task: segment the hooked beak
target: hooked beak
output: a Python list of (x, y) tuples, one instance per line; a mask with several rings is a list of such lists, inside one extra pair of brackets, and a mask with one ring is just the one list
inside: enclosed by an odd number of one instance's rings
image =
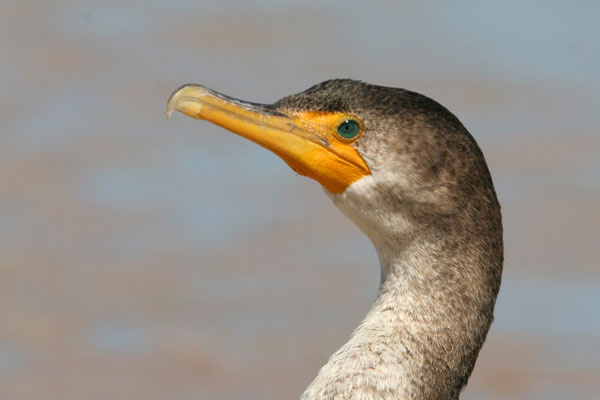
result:
[(247, 102), (226, 96), (199, 85), (188, 84), (181, 87), (172, 94), (167, 105), (167, 117), (171, 116), (174, 110), (197, 119), (204, 119), (246, 138), (268, 149), (284, 160), (293, 170), (302, 175), (310, 177), (316, 180), (332, 193), (341, 193), (351, 184), (363, 176), (370, 174), (369, 168), (350, 142), (339, 137), (335, 131), (335, 121), (347, 118), (343, 114), (279, 109), (275, 106)]

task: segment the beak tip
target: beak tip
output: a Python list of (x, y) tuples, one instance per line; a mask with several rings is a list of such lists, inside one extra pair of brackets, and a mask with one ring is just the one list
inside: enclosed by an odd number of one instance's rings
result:
[(173, 113), (177, 106), (178, 99), (177, 97), (178, 91), (175, 91), (170, 97), (168, 101), (166, 109), (166, 113), (167, 119), (170, 119)]
[(209, 93), (209, 90), (202, 86), (193, 84), (186, 84), (175, 90), (168, 100), (166, 112), (167, 119), (170, 119), (175, 109), (176, 110), (181, 111), (188, 114), (178, 107), (184, 103), (189, 100), (193, 100), (204, 96)]

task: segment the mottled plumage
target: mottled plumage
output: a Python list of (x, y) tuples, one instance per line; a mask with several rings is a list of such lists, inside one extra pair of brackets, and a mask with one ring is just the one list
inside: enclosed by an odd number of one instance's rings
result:
[[(286, 97), (271, 105), (261, 105), (230, 98), (199, 85), (185, 85), (172, 94), (167, 106), (168, 116), (176, 109), (192, 117), (211, 121), (265, 147), (281, 157), (294, 170), (319, 182), (339, 209), (359, 226), (376, 247), (381, 266), (381, 284), (378, 297), (371, 310), (346, 344), (332, 356), (303, 394), (301, 400), (456, 399), (469, 378), (492, 321), (494, 306), (501, 280), (503, 249), (501, 214), (489, 171), (481, 151), (474, 139), (454, 115), (431, 99), (408, 90), (377, 86), (350, 80), (330, 80), (317, 85), (301, 93)], [(353, 126), (348, 134), (340, 128)]]
[(317, 85), (302, 93), (284, 98), (275, 104), (279, 109), (338, 111), (352, 113), (363, 121), (366, 130), (354, 145), (371, 170), (371, 174), (352, 184), (341, 194), (329, 194), (334, 202), (373, 242), (379, 255), (382, 279), (379, 296), (372, 309), (347, 343), (333, 355), (303, 395), (302, 400), (349, 399), (355, 400), (396, 399), (456, 399), (467, 381), (492, 321), (495, 301), (500, 286), (503, 256), (502, 227), (500, 209), (485, 160), (476, 142), (456, 117), (435, 101), (416, 93), (400, 89), (376, 86), (351, 80), (332, 80)]

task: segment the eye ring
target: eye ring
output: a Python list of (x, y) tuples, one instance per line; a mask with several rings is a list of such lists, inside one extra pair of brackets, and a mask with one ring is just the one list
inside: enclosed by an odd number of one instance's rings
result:
[(337, 131), (340, 136), (345, 139), (352, 139), (356, 137), (360, 132), (361, 128), (360, 124), (356, 121), (352, 119), (347, 119), (338, 126)]

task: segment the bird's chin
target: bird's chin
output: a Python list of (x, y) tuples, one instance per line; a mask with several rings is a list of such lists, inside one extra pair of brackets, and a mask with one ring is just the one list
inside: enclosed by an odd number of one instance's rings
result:
[(367, 175), (352, 183), (342, 193), (333, 193), (324, 188), (324, 191), (342, 213), (358, 225), (368, 236), (371, 230), (369, 221), (377, 212), (375, 191), (375, 181), (372, 175)]
[(346, 204), (351, 207), (355, 207), (359, 208), (364, 206), (365, 201), (373, 197), (376, 183), (373, 175), (366, 175), (347, 186), (343, 192), (339, 193), (335, 193), (331, 192), (324, 187), (323, 188), (325, 192), (332, 200), (339, 208), (342, 204)]
[[(360, 230), (371, 240), (378, 249), (386, 249), (390, 244), (398, 245), (393, 239), (410, 235), (414, 228), (412, 223), (400, 209), (392, 211), (389, 204), (385, 204), (391, 196), (382, 194), (386, 186), (373, 175), (367, 175), (349, 185), (342, 193), (332, 193), (326, 190), (325, 191), (340, 211), (357, 225)], [(390, 191), (395, 190), (390, 187)]]

